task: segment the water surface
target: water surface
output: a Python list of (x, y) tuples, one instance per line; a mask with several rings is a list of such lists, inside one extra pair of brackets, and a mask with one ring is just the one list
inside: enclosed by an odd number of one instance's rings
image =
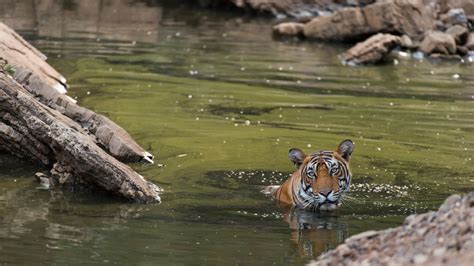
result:
[[(189, 265), (198, 264), (285, 265), (302, 264), (343, 242), (348, 237), (361, 231), (399, 226), (407, 215), (435, 209), (448, 195), (474, 190), (472, 151), (474, 146), (474, 80), (472, 63), (405, 60), (397, 64), (353, 68), (343, 67), (336, 56), (347, 47), (331, 44), (272, 40), (270, 30), (271, 20), (240, 17), (231, 14), (157, 5), (148, 5), (143, 1), (63, 1), (39, 1), (33, 6), (30, 1), (1, 1), (0, 17), (48, 56), (51, 64), (68, 78), (70, 95), (82, 105), (109, 117), (123, 127), (144, 147), (157, 156), (158, 163), (152, 166), (132, 165), (141, 175), (165, 188), (162, 204), (136, 205), (109, 196), (40, 190), (33, 177), (36, 168), (3, 167), (0, 171), (0, 263), (31, 264), (37, 263), (78, 264), (84, 263)], [(281, 210), (260, 191), (263, 186), (280, 183), (294, 170), (287, 158), (288, 149), (298, 147), (308, 152), (335, 148), (339, 142), (350, 137), (356, 145), (351, 163), (354, 176), (350, 194), (353, 199), (334, 214), (317, 214)]]

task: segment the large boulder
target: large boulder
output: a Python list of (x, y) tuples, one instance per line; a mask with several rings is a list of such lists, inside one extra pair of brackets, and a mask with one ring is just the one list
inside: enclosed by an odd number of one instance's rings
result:
[(444, 54), (456, 54), (456, 43), (454, 38), (449, 34), (437, 31), (429, 31), (425, 36), (422, 42), (420, 43), (419, 50), (427, 54), (437, 53)]
[(384, 34), (380, 33), (373, 36), (364, 41), (357, 44), (351, 48), (342, 55), (343, 64), (352, 65), (365, 64), (376, 63), (384, 59), (385, 56), (395, 47), (400, 44), (400, 37), (389, 34)]
[(364, 15), (367, 21), (368, 27), (378, 32), (391, 32), (401, 34), (405, 34), (412, 38), (416, 39), (426, 31), (434, 28), (433, 12), (429, 7), (425, 5), (423, 0), (390, 0), (386, 1), (381, 1), (363, 8)]
[(306, 24), (304, 28), (304, 35), (309, 38), (313, 38), (327, 40), (345, 40), (358, 39), (375, 32), (370, 29), (367, 26), (365, 18), (360, 8), (344, 8), (331, 15), (327, 16), (316, 17)]
[(350, 40), (359, 39), (379, 32), (383, 32), (401, 34), (405, 34), (417, 40), (424, 32), (434, 28), (433, 12), (429, 6), (424, 5), (423, 0), (388, 0), (375, 3), (361, 8), (357, 7), (353, 8), (343, 8), (328, 16), (316, 17), (306, 24), (304, 30), (305, 37), (328, 40)]

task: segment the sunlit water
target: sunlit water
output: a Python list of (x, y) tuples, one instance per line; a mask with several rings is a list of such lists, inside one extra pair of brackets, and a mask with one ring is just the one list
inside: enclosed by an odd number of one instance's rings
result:
[[(230, 14), (132, 3), (125, 1), (93, 1), (97, 6), (77, 1), (43, 1), (33, 6), (30, 1), (0, 1), (2, 18), (49, 57), (49, 62), (69, 79), (69, 94), (82, 105), (109, 117), (122, 126), (144, 147), (157, 156), (158, 165), (131, 165), (141, 174), (165, 189), (161, 204), (140, 205), (128, 203), (113, 197), (55, 190), (40, 190), (33, 176), (35, 168), (3, 167), (0, 173), (0, 263), (31, 264), (64, 264), (95, 263), (126, 264), (208, 264), (212, 265), (231, 264), (302, 264), (342, 242), (348, 237), (361, 231), (399, 226), (407, 215), (435, 209), (447, 195), (473, 190), (474, 108), (474, 69), (472, 63), (405, 60), (397, 64), (352, 68), (342, 67), (337, 56), (346, 47), (329, 44), (272, 40), (270, 29), (271, 21), (236, 17)], [(259, 192), (264, 185), (281, 183), (294, 170), (287, 158), (288, 148), (298, 147), (308, 152), (335, 148), (340, 141), (350, 137), (356, 144), (351, 164), (354, 177), (349, 202), (333, 214), (313, 214), (280, 210), (271, 199)]]

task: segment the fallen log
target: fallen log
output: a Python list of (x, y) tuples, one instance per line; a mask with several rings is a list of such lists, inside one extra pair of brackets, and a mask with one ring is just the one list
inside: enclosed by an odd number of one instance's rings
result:
[(142, 148), (120, 127), (108, 119), (76, 104), (74, 100), (65, 95), (66, 89), (65, 79), (44, 61), (46, 57), (6, 26), (0, 22), (0, 150), (22, 159), (37, 162), (52, 169), (50, 178), (53, 184), (74, 188), (85, 187), (97, 187), (138, 202), (155, 202), (160, 200), (158, 193), (160, 189), (155, 185), (146, 181), (143, 177), (121, 162), (136, 161), (152, 162), (153, 156)]
[(76, 101), (65, 94), (67, 87), (65, 78), (49, 65), (45, 62), (46, 56), (32, 46), (14, 31), (4, 24), (0, 22), (0, 60), (14, 67), (16, 71), (12, 76), (15, 80), (21, 84), (32, 94), (38, 98), (41, 102), (58, 111), (81, 124), (82, 127), (86, 128), (97, 137), (98, 141), (116, 158), (124, 162), (136, 162), (140, 161), (153, 163), (153, 155), (142, 148), (127, 134), (127, 132), (107, 118), (91, 111), (76, 104)]

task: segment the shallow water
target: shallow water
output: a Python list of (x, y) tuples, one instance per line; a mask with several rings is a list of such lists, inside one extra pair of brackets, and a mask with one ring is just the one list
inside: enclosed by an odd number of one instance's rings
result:
[[(142, 205), (132, 204), (107, 196), (40, 190), (33, 177), (35, 168), (3, 167), (0, 171), (0, 263), (30, 264), (41, 263), (73, 264), (86, 263), (135, 264), (279, 264), (303, 264), (358, 232), (399, 226), (407, 215), (435, 209), (447, 195), (474, 190), (472, 151), (474, 146), (474, 69), (472, 63), (405, 60), (397, 64), (351, 68), (341, 66), (337, 56), (345, 47), (332, 44), (272, 40), (269, 27), (272, 22), (264, 19), (240, 18), (230, 14), (125, 1), (95, 1), (95, 5), (77, 1), (42, 1), (34, 6), (28, 1), (1, 1), (0, 18), (49, 56), (49, 62), (68, 78), (70, 95), (82, 105), (109, 117), (127, 130), (144, 147), (157, 156), (158, 163), (152, 166), (132, 165), (138, 172), (165, 189), (161, 204)], [(354, 177), (349, 202), (334, 214), (291, 213), (280, 209), (259, 190), (265, 185), (281, 183), (293, 170), (287, 156), (288, 148), (299, 147), (308, 152), (335, 148), (340, 140), (352, 138), (356, 145), (351, 164)]]

